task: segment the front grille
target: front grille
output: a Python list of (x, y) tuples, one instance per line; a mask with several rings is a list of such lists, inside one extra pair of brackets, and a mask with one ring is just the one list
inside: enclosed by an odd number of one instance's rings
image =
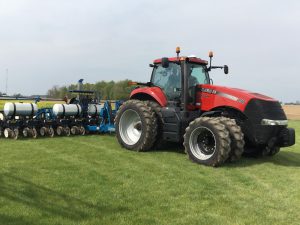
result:
[(260, 124), (262, 119), (279, 120), (286, 120), (287, 118), (282, 108), (280, 103), (277, 101), (268, 101), (257, 99), (252, 99), (248, 103), (244, 112), (247, 117), (251, 120), (252, 124)]
[(269, 101), (257, 99), (253, 99), (248, 102), (244, 113), (248, 119), (245, 122), (242, 127), (245, 137), (248, 142), (250, 146), (266, 146), (272, 138), (278, 138), (280, 131), (286, 126), (273, 126), (261, 125), (262, 119), (279, 120), (287, 120), (286, 116), (279, 102), (277, 101)]

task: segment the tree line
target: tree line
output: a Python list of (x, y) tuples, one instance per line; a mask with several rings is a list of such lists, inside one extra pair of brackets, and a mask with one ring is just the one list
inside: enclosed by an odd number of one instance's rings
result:
[[(105, 99), (114, 100), (125, 100), (129, 98), (129, 94), (133, 88), (127, 84), (131, 81), (129, 80), (122, 80), (117, 82), (113, 81), (100, 81), (93, 84), (89, 83), (84, 83), (83, 86), (83, 90), (90, 91), (94, 91), (96, 92), (96, 96), (100, 99), (107, 100)], [(67, 96), (69, 98), (74, 97), (74, 94), (73, 94), (68, 91), (72, 90), (76, 90), (78, 89), (77, 84), (72, 84), (68, 86), (57, 86), (57, 85), (48, 90), (47, 95), (48, 97), (62, 99)]]

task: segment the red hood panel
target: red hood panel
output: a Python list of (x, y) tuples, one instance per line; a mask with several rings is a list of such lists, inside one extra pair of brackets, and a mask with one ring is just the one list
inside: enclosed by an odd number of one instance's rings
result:
[[(249, 97), (263, 100), (270, 101), (277, 101), (277, 100), (273, 98), (262, 94), (249, 91), (237, 88), (234, 88), (224, 87), (222, 88), (227, 88), (228, 90), (237, 91), (244, 94), (245, 95), (249, 96)], [(219, 87), (221, 87), (220, 85)]]
[(212, 85), (208, 84), (203, 84), (198, 86), (202, 89), (201, 95), (201, 109), (205, 111), (208, 111), (214, 108), (226, 106), (238, 109), (242, 111), (244, 111), (246, 106), (251, 99), (258, 99), (268, 101), (278, 101), (270, 97), (260, 94), (237, 88), (233, 88), (221, 86)]

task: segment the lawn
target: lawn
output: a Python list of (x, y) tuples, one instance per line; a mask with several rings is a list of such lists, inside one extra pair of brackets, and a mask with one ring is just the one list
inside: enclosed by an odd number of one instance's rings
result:
[[(24, 225), (53, 224), (85, 224), (89, 225), (98, 224), (215, 224), (300, 224), (300, 138), (295, 146), (283, 149), (277, 156), (257, 159), (251, 158), (242, 158), (238, 163), (229, 163), (219, 168), (206, 167), (190, 162), (187, 157), (174, 147), (161, 151), (155, 151), (144, 153), (137, 153), (123, 150), (119, 146), (114, 136), (91, 135), (76, 137), (60, 137), (51, 139), (23, 140), (0, 140), (0, 225), (20, 224)], [(300, 133), (300, 121), (290, 121), (290, 126), (296, 128), (296, 132)]]

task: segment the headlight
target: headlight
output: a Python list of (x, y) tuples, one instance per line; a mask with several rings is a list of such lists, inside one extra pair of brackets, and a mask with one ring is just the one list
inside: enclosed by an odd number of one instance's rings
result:
[(277, 125), (284, 126), (288, 125), (288, 120), (274, 120), (266, 119), (262, 119), (261, 124), (262, 125), (274, 125), (272, 126)]

